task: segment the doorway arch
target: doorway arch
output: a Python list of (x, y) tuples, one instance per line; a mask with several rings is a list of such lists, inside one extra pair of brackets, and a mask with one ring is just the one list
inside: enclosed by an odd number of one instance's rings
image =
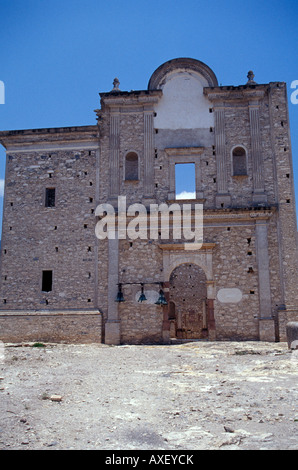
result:
[(170, 336), (179, 339), (203, 339), (207, 337), (207, 322), (206, 313), (207, 291), (207, 281), (205, 273), (203, 269), (194, 263), (183, 263), (176, 267), (171, 273), (169, 281), (169, 308)]
[(201, 248), (198, 250), (185, 250), (185, 245), (182, 243), (177, 243), (173, 244), (160, 244), (159, 246), (163, 253), (163, 265), (164, 281), (163, 283), (165, 295), (168, 302), (168, 305), (163, 307), (163, 320), (162, 333), (164, 342), (169, 342), (171, 335), (170, 327), (171, 327), (169, 312), (169, 302), (174, 300), (170, 298), (170, 277), (173, 271), (179, 266), (185, 264), (193, 264), (199, 267), (204, 272), (206, 281), (206, 302), (205, 306), (206, 310), (206, 334), (209, 340), (216, 341), (216, 327), (214, 313), (214, 302), (216, 289), (213, 274), (213, 250), (217, 248), (215, 243), (203, 243)]

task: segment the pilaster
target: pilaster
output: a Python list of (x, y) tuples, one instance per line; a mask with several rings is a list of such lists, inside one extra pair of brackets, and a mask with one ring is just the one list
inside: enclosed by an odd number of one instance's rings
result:
[(223, 105), (219, 105), (214, 108), (215, 118), (215, 137), (216, 153), (217, 175), (217, 186), (216, 207), (224, 207), (230, 205), (230, 196), (228, 195), (227, 182), (227, 170), (225, 138), (225, 113)]
[(250, 102), (249, 105), (250, 130), (251, 136), (251, 155), (253, 174), (253, 202), (258, 203), (266, 202), (267, 198), (264, 191), (264, 176), (263, 159), (261, 149), (260, 133), (259, 110), (259, 102)]
[(256, 240), (257, 254), (258, 270), (259, 292), (259, 334), (260, 340), (267, 341), (275, 341), (275, 329), (274, 320), (272, 316), (271, 291), (270, 282), (269, 256), (268, 245), (268, 226), (266, 220), (260, 220), (256, 221)]
[(108, 309), (107, 320), (105, 326), (105, 344), (120, 344), (120, 324), (118, 310), (118, 304), (115, 300), (117, 296), (118, 289), (119, 257), (119, 241), (117, 237), (114, 239), (108, 239)]
[(153, 111), (145, 111), (144, 114), (144, 196), (149, 198), (153, 196), (154, 190), (154, 160), (153, 162), (154, 154), (154, 139), (153, 128), (154, 130), (153, 121)]
[(120, 114), (115, 111), (111, 113), (110, 120), (110, 197), (117, 197), (119, 194), (119, 171), (120, 139)]

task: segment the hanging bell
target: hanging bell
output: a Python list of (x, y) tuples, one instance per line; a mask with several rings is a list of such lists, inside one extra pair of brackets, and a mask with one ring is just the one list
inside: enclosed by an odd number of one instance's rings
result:
[(159, 293), (159, 297), (157, 301), (157, 302), (154, 303), (157, 305), (167, 305), (167, 302), (162, 289), (160, 289)]
[(120, 283), (119, 286), (119, 288), (116, 299), (115, 301), (118, 302), (123, 302), (125, 301), (124, 298), (122, 291), (122, 287)]
[(142, 302), (147, 300), (147, 299), (144, 293), (144, 288), (142, 284), (141, 288), (141, 292), (140, 296), (138, 300), (138, 302)]

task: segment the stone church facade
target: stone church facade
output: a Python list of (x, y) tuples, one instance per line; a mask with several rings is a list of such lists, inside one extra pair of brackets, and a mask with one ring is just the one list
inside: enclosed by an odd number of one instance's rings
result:
[[(297, 260), (297, 231), (286, 83), (257, 84), (251, 71), (242, 86), (219, 86), (215, 75), (209, 67), (198, 60), (181, 58), (163, 63), (151, 76), (146, 90), (121, 91), (116, 78), (112, 91), (100, 94), (100, 109), (95, 110), (98, 122), (91, 126), (4, 131), (0, 132), (0, 140), (7, 153), (1, 254), (0, 339), (4, 341), (56, 341), (122, 343), (167, 343), (172, 339), (248, 340), (285, 341), (285, 323), (298, 319)], [(116, 236), (99, 239), (95, 231), (97, 224), (102, 222), (108, 211), (101, 212), (100, 207), (113, 209), (116, 228), (120, 226), (119, 196), (125, 199), (127, 206), (144, 207), (143, 217), (148, 221), (147, 237)], [(194, 215), (196, 205), (203, 206), (203, 239), (199, 249), (181, 237), (174, 236), (174, 219), (184, 204), (192, 205), (190, 214)], [(181, 164), (193, 164), (195, 191), (193, 199), (177, 199), (175, 175)], [(150, 207), (169, 207), (169, 237), (163, 237), (161, 227), (157, 227), (157, 237), (150, 237)], [(127, 224), (133, 221), (132, 213), (127, 214)]]

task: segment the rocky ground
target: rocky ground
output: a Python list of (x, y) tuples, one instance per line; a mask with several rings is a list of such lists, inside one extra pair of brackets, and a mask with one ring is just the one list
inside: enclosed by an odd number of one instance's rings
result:
[(298, 450), (297, 372), (298, 368), (298, 351), (289, 351), (286, 343), (236, 342), (205, 342), (201, 341), (165, 346), (110, 346), (98, 344), (80, 345), (47, 344), (43, 346), (2, 344), (2, 358), (0, 366), (0, 449), (66, 450), (70, 449), (145, 450), (248, 449)]

